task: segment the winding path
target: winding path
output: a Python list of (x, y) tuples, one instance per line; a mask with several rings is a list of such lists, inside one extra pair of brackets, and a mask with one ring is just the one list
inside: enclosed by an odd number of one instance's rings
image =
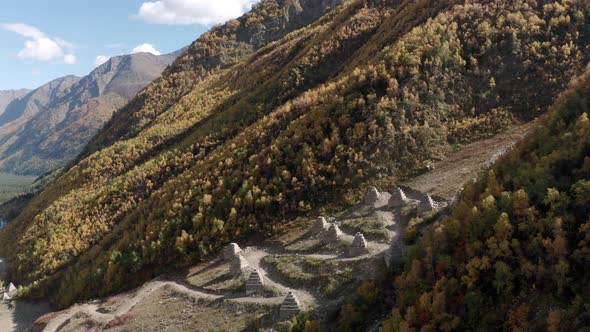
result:
[[(264, 268), (261, 262), (264, 257), (271, 255), (280, 257), (294, 255), (282, 252), (278, 253), (270, 248), (246, 247), (242, 253), (252, 269), (257, 269), (265, 280), (266, 284), (276, 289), (283, 294), (282, 296), (269, 298), (241, 297), (232, 296), (231, 291), (224, 293), (214, 293), (190, 284), (184, 280), (165, 280), (161, 277), (145, 284), (136, 290), (134, 295), (129, 296), (113, 311), (107, 312), (101, 307), (102, 303), (92, 303), (76, 305), (60, 313), (50, 320), (44, 330), (48, 332), (57, 332), (67, 325), (69, 320), (80, 313), (101, 324), (106, 325), (111, 321), (127, 313), (143, 300), (159, 289), (166, 288), (196, 299), (202, 299), (211, 301), (222, 300), (245, 304), (280, 305), (284, 299), (284, 294), (292, 292), (298, 297), (305, 309), (309, 310), (318, 305), (319, 299), (309, 292), (305, 290), (290, 287), (274, 279), (271, 273)], [(392, 209), (386, 208), (391, 194), (382, 192), (378, 201), (374, 205), (374, 213), (383, 220), (388, 233), (388, 238), (386, 242), (367, 241), (370, 253), (362, 256), (353, 257), (331, 254), (295, 254), (295, 255), (327, 261), (348, 261), (363, 260), (369, 258), (375, 258), (382, 254), (386, 255), (391, 251), (392, 243), (399, 243), (399, 239), (402, 232), (400, 220), (401, 208)], [(342, 241), (352, 243), (353, 236), (349, 234), (343, 234)]]

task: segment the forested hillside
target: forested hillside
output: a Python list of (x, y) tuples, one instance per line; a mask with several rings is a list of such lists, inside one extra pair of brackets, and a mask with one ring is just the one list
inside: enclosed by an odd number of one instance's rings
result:
[(254, 52), (294, 30), (310, 24), (325, 14), (327, 10), (341, 3), (341, 0), (283, 0), (279, 1), (263, 1), (252, 10), (239, 19), (212, 29), (190, 45), (188, 52), (184, 53), (156, 82), (140, 93), (126, 108), (115, 114), (95, 139), (88, 146), (83, 156), (122, 139), (135, 136), (138, 132), (177, 102), (208, 76), (247, 60)]
[(453, 206), (453, 213), (421, 238), (404, 273), (396, 279), (397, 305), (392, 316), (385, 324), (382, 331), (433, 330), (514, 330), (578, 331), (590, 326), (590, 294), (587, 286), (590, 279), (590, 155), (590, 73), (588, 73), (557, 101), (551, 113), (529, 137), (482, 175), (476, 183), (467, 185)]
[(129, 105), (118, 112), (70, 169), (31, 201), (27, 209), (0, 234), (0, 254), (9, 260), (12, 277), (31, 284), (26, 290), (30, 296), (51, 295), (60, 306), (137, 285), (167, 266), (187, 264), (217, 251), (224, 243), (256, 233), (266, 234), (284, 220), (329, 204), (352, 204), (358, 197), (357, 190), (369, 182), (384, 185), (403, 179), (451, 150), (451, 146), (487, 137), (515, 123), (528, 121), (542, 114), (573, 77), (582, 73), (588, 62), (590, 4), (571, 1), (473, 1), (458, 6), (459, 1), (346, 1), (334, 9), (338, 2), (306, 0), (266, 0), (255, 6), (253, 11), (202, 36), (163, 76), (140, 93)]

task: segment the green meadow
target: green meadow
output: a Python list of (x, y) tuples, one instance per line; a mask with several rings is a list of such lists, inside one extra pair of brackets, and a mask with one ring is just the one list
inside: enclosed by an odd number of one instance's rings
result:
[(16, 196), (29, 192), (32, 184), (37, 177), (31, 176), (21, 176), (10, 174), (4, 173), (0, 173), (0, 204), (5, 202)]

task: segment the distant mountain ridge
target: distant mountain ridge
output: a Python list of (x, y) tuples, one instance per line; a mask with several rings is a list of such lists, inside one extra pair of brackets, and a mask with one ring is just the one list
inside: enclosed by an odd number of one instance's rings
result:
[(81, 149), (110, 118), (113, 112), (122, 107), (139, 91), (159, 76), (164, 69), (173, 62), (183, 50), (159, 56), (148, 53), (140, 53), (113, 57), (84, 77), (68, 76), (54, 80), (31, 92), (0, 92), (0, 107), (4, 99), (7, 106), (0, 108), (0, 171), (28, 175), (39, 175), (60, 167), (77, 155)]
[(19, 89), (17, 90), (10, 90), (0, 91), (0, 115), (2, 115), (6, 109), (7, 106), (12, 102), (17, 99), (19, 99), (23, 97), (32, 91), (28, 89)]
[[(13, 128), (25, 122), (51, 103), (53, 99), (59, 96), (74, 84), (80, 80), (80, 78), (72, 75), (58, 78), (30, 92), (21, 98), (15, 99), (7, 105), (0, 117), (0, 125), (4, 129), (9, 128)], [(1, 135), (5, 137), (10, 133), (2, 129)]]

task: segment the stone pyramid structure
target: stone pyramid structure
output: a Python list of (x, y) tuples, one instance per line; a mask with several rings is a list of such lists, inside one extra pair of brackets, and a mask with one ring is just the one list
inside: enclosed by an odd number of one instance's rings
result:
[(390, 207), (398, 207), (404, 204), (408, 199), (406, 195), (402, 189), (398, 187), (392, 194), (389, 200), (388, 205)]
[(371, 187), (369, 191), (365, 196), (364, 201), (365, 205), (373, 206), (379, 199), (381, 195), (379, 191), (375, 187)]
[(366, 240), (363, 234), (359, 232), (356, 234), (351, 247), (349, 251), (349, 255), (352, 256), (360, 256), (366, 254), (370, 253), (369, 252)]
[(234, 243), (229, 243), (231, 244), (227, 245), (223, 252), (223, 256), (225, 261), (230, 261), (236, 257), (242, 251), (238, 244)]
[(235, 277), (240, 277), (246, 272), (250, 265), (249, 264), (247, 260), (239, 253), (236, 256), (230, 260), (230, 274)]
[(262, 276), (257, 269), (249, 275), (245, 285), (246, 287), (246, 295), (251, 295), (259, 292), (263, 289), (264, 285), (264, 280)]
[(2, 296), (2, 300), (7, 301), (11, 300), (11, 298), (7, 293), (3, 293)]
[(320, 216), (317, 219), (313, 225), (311, 229), (312, 234), (320, 234), (328, 230), (330, 226), (328, 222), (327, 222), (325, 218)]
[(280, 307), (280, 319), (288, 319), (294, 316), (299, 314), (301, 311), (301, 306), (299, 301), (295, 294), (290, 291), (282, 303)]
[(438, 207), (429, 194), (425, 194), (423, 198), (422, 198), (418, 207), (417, 213), (420, 214), (428, 212), (435, 211)]
[(18, 293), (18, 291), (14, 284), (12, 283), (11, 283), (7, 286), (6, 286), (4, 290), (6, 295), (10, 297), (11, 298), (15, 297)]
[(400, 239), (398, 239), (398, 240), (392, 243), (390, 250), (390, 254), (389, 258), (391, 261), (396, 263), (403, 262), (408, 252), (408, 248), (404, 245)]
[(339, 227), (335, 224), (331, 224), (327, 232), (325, 232), (323, 238), (323, 242), (328, 243), (336, 242), (339, 241), (340, 237), (342, 236), (342, 232)]
[(8, 293), (9, 292), (17, 291), (17, 289), (13, 283), (10, 283), (7, 289)]

